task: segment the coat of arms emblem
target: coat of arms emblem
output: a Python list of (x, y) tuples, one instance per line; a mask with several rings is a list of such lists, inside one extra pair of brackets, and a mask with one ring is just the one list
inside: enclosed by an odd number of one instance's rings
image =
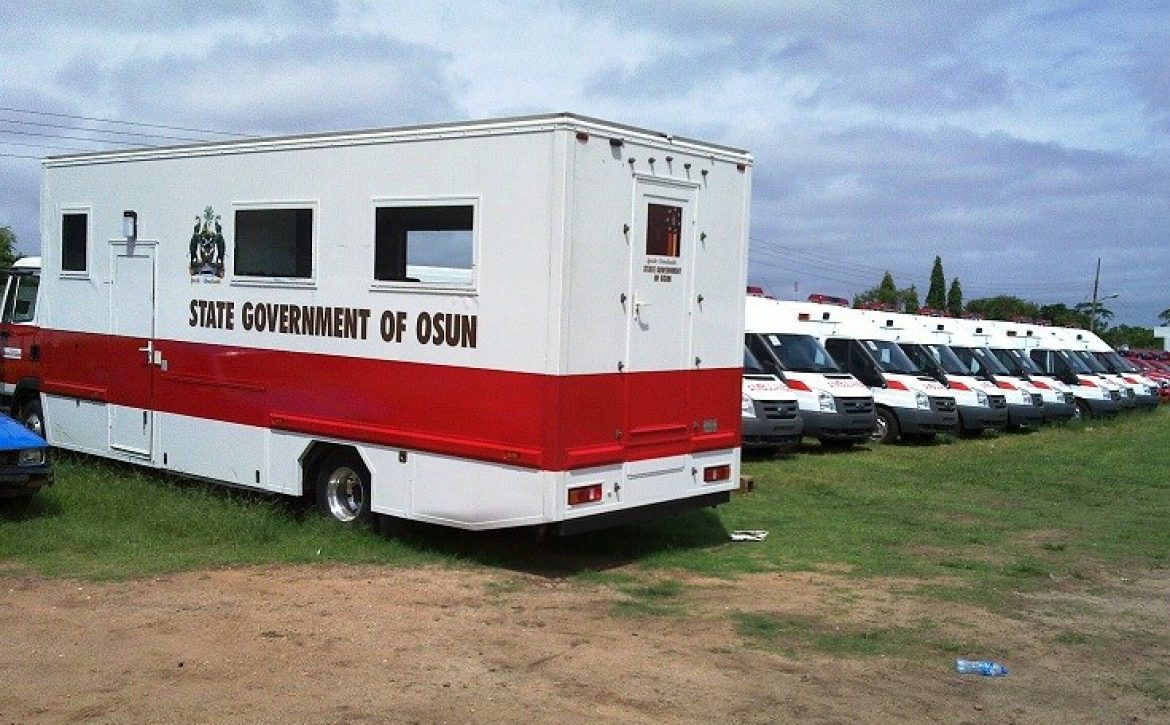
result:
[(224, 265), (225, 243), (219, 216), (214, 213), (213, 208), (209, 204), (201, 216), (196, 215), (194, 228), (189, 247), (189, 255), (190, 273), (192, 277), (213, 277), (217, 279), (224, 277)]

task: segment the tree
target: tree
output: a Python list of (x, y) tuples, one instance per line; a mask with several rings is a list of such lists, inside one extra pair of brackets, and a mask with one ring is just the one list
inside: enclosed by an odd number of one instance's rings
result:
[(878, 286), (865, 291), (855, 296), (853, 301), (855, 306), (868, 302), (879, 302), (886, 305), (897, 306), (899, 301), (898, 292), (891, 273), (887, 270)]
[(1122, 324), (1101, 332), (1101, 337), (1106, 343), (1115, 348), (1125, 347), (1140, 349), (1155, 349), (1160, 348), (1160, 341), (1154, 337), (1152, 329), (1144, 327), (1136, 327)]
[(1085, 329), (1089, 328), (1089, 319), (1088, 315), (1071, 308), (1063, 303), (1058, 303), (1041, 306), (1039, 312), (1040, 317), (1057, 326)]
[(961, 286), (958, 277), (954, 277), (946, 298), (946, 311), (952, 316), (957, 317), (961, 315), (963, 311), (963, 296)]
[(1083, 316), (1086, 323), (1085, 328), (1101, 332), (1107, 329), (1108, 321), (1114, 317), (1114, 313), (1108, 309), (1099, 301), (1095, 305), (1091, 302), (1082, 302), (1075, 305), (1074, 311)]
[(0, 268), (8, 268), (20, 257), (16, 250), (16, 237), (9, 226), (0, 227)]
[(931, 308), (941, 310), (945, 308), (947, 303), (945, 278), (941, 258), (936, 255), (930, 277), (930, 283), (926, 297), (926, 305)]
[(910, 314), (915, 314), (921, 306), (917, 289), (912, 283), (909, 287), (899, 290), (897, 294), (900, 306), (903, 311)]
[(1016, 317), (1039, 318), (1039, 307), (1033, 303), (1011, 295), (1001, 295), (996, 297), (976, 299), (969, 301), (966, 305), (966, 310), (985, 319), (994, 320), (1011, 320)]
[(1170, 326), (1170, 308), (1169, 308), (1159, 313), (1158, 317), (1160, 322), (1164, 325)]

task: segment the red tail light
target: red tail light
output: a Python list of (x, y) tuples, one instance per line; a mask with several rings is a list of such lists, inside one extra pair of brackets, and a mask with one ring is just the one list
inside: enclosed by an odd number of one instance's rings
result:
[(710, 483), (729, 480), (731, 475), (731, 466), (727, 464), (704, 468), (703, 477), (704, 483)]
[(592, 484), (592, 485), (570, 488), (567, 493), (568, 505), (572, 506), (580, 504), (598, 502), (602, 500), (602, 484)]

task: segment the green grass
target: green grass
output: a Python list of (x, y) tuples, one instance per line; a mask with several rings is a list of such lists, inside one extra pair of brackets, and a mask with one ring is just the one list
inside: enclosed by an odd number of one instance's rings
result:
[[(1038, 589), (1106, 567), (1114, 571), (1160, 569), (1170, 565), (1170, 412), (1165, 408), (1154, 413), (988, 438), (822, 452), (814, 443), (801, 453), (776, 460), (745, 462), (744, 472), (755, 477), (755, 491), (717, 509), (537, 544), (516, 532), (471, 533), (417, 526), (401, 539), (388, 539), (368, 530), (335, 525), (295, 500), (167, 477), (85, 457), (59, 456), (56, 484), (40, 493), (26, 515), (0, 517), (0, 562), (55, 576), (122, 578), (205, 567), (321, 562), (371, 563), (389, 566), (474, 565), (575, 576), (622, 590), (662, 579), (664, 571), (683, 570), (720, 578), (747, 572), (826, 570), (860, 577), (891, 576), (922, 579), (921, 594), (994, 606), (1003, 593)], [(764, 529), (771, 533), (764, 542), (730, 542), (727, 533), (736, 529)], [(627, 594), (629, 601), (654, 603), (656, 596)]]

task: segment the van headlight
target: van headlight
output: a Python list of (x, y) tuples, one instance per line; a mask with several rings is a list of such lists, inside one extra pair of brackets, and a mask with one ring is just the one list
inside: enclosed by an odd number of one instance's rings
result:
[(980, 390), (975, 390), (977, 400), (977, 404), (981, 407), (990, 407), (989, 399), (987, 395), (984, 391)]
[(755, 417), (755, 408), (753, 399), (745, 394), (741, 394), (741, 412), (743, 417)]
[(44, 464), (46, 460), (46, 453), (44, 448), (20, 449), (18, 456), (18, 466), (35, 466)]
[(820, 411), (825, 412), (832, 413), (836, 412), (836, 407), (835, 400), (831, 393), (824, 391), (818, 392), (818, 402)]
[(929, 410), (931, 407), (929, 398), (924, 392), (916, 392), (916, 404), (919, 409)]

